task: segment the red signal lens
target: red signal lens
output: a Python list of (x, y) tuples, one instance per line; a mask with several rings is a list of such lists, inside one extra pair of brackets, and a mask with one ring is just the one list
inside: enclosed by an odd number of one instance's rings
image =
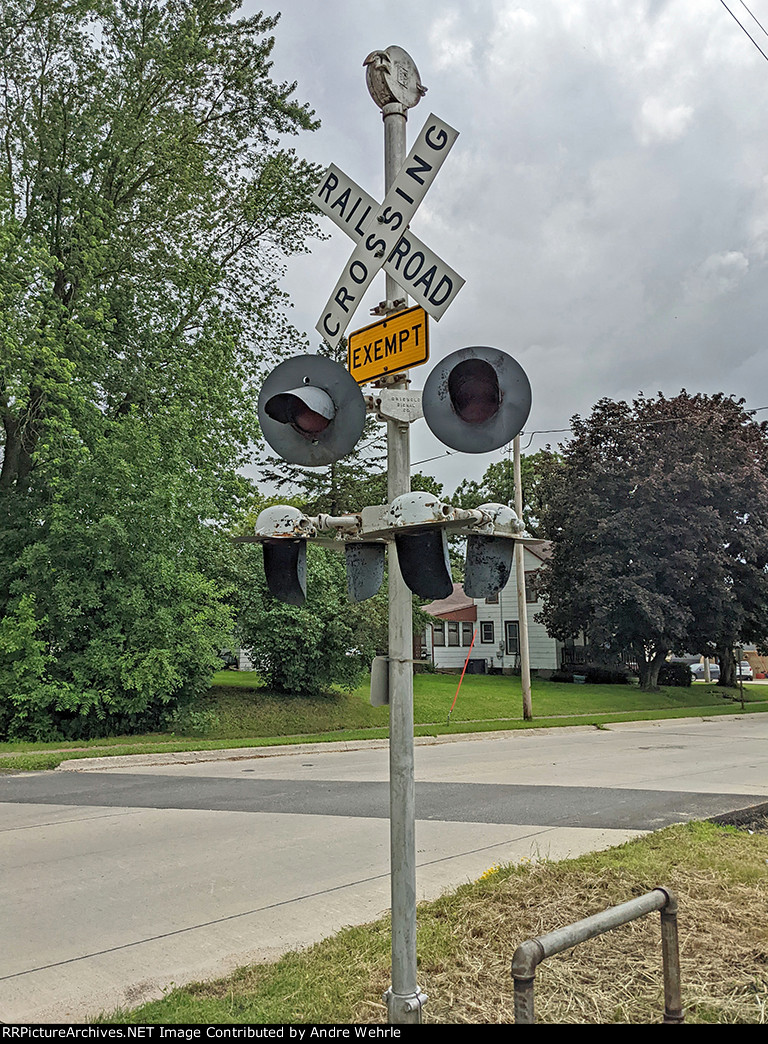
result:
[(333, 405), (329, 397), (323, 392), (316, 389), (308, 389), (305, 395), (312, 398), (315, 405), (319, 406), (324, 412), (312, 409), (302, 396), (289, 392), (279, 394), (273, 397), (266, 403), (265, 410), (268, 416), (281, 423), (289, 424), (301, 435), (310, 440), (324, 431), (329, 426), (334, 415)]
[(322, 416), (300, 402), (292, 412), (290, 422), (294, 428), (302, 434), (309, 435), (314, 435), (323, 431), (328, 427), (330, 420)]

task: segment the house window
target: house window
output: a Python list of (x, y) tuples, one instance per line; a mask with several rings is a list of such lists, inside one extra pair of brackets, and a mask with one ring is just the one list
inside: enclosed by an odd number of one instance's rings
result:
[(480, 625), (480, 632), (481, 642), (486, 644), (495, 642), (495, 634), (494, 621), (483, 621)]
[(474, 625), (470, 622), (462, 622), (461, 628), (462, 630), (462, 646), (467, 647), (471, 645), (474, 631)]
[(448, 642), (448, 646), (459, 646), (459, 626), (458, 622), (448, 622), (447, 626)]
[(499, 596), (498, 591), (485, 599), (486, 604), (499, 604)]
[(505, 621), (506, 655), (515, 656), (519, 655), (519, 626), (518, 621)]
[(445, 646), (445, 626), (442, 621), (433, 624), (433, 646)]
[(537, 584), (537, 576), (538, 570), (525, 572), (525, 581), (526, 603), (534, 603), (539, 600)]

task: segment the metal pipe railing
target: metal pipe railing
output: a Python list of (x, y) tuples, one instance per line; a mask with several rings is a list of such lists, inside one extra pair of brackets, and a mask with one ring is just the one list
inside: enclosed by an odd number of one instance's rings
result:
[(544, 959), (645, 915), (655, 910), (660, 910), (665, 1004), (663, 1024), (679, 1024), (684, 1022), (680, 983), (680, 969), (677, 918), (678, 905), (676, 897), (670, 889), (660, 887), (644, 895), (539, 937), (525, 941), (516, 949), (512, 962), (512, 974), (514, 981), (515, 1024), (535, 1024), (534, 991), (536, 969)]

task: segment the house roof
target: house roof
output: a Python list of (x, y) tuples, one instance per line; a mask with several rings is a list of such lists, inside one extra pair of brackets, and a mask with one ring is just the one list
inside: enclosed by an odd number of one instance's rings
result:
[(552, 541), (542, 539), (529, 542), (525, 544), (526, 549), (530, 551), (537, 557), (544, 561), (548, 559), (552, 556)]
[(427, 614), (449, 620), (456, 620), (475, 621), (477, 616), (475, 603), (473, 599), (466, 595), (461, 584), (454, 584), (452, 593), (447, 598), (436, 600), (422, 607), (423, 611)]

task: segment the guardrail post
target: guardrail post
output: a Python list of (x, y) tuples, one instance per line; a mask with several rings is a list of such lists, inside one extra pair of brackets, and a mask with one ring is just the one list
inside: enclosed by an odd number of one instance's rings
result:
[(656, 910), (660, 910), (662, 943), (665, 1005), (663, 1024), (679, 1024), (684, 1022), (681, 996), (679, 950), (677, 926), (677, 898), (669, 888), (657, 888), (649, 893), (534, 939), (523, 942), (514, 953), (511, 970), (514, 981), (515, 1024), (535, 1024), (534, 993), (536, 968), (545, 958), (554, 955)]
[(665, 1007), (663, 1024), (680, 1024), (684, 1022), (681, 991), (681, 977), (677, 918), (678, 906), (677, 898), (669, 889), (664, 889), (667, 895), (667, 904), (660, 910), (664, 980)]

